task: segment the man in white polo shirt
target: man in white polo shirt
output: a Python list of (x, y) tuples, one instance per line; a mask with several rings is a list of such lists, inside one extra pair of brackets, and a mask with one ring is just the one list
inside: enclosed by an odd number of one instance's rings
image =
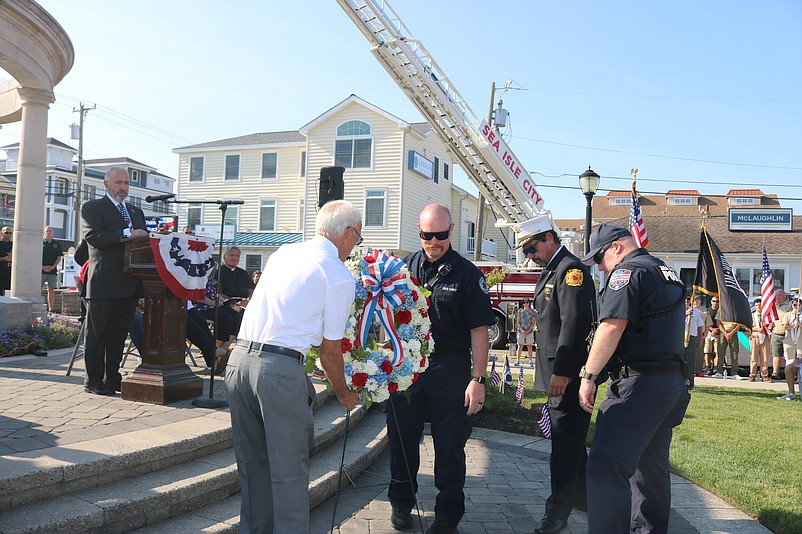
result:
[(314, 238), (306, 242), (282, 246), (268, 258), (262, 276), (265, 280), (257, 286), (245, 311), (236, 346), (227, 365), (225, 378), (230, 403), (234, 446), (241, 486), (240, 532), (307, 534), (309, 530), (309, 451), (313, 436), (313, 418), (311, 404), (315, 394), (304, 368), (305, 353), (313, 346), (320, 346), (320, 361), (340, 403), (350, 410), (358, 400), (358, 393), (346, 387), (341, 345), (355, 292), (354, 278), (342, 262), (361, 241), (361, 214), (352, 204), (341, 200), (327, 202), (317, 213)]

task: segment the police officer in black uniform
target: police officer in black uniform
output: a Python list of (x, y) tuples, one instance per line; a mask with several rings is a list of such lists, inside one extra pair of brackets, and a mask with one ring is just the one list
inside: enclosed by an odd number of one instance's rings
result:
[(538, 534), (556, 534), (566, 527), (568, 518), (573, 508), (586, 509), (585, 467), (587, 459), (585, 443), (591, 416), (579, 406), (579, 371), (587, 359), (587, 340), (595, 312), (595, 287), (587, 267), (564, 247), (552, 225), (549, 215), (544, 214), (523, 223), (516, 230), (516, 245), (520, 244), (528, 257), (544, 268), (534, 294), (539, 339), (536, 362), (535, 389), (548, 392), (552, 432), (550, 464), (551, 493), (546, 502), (545, 514), (534, 531)]
[(435, 452), (435, 484), (439, 491), (436, 499), (434, 523), (427, 529), (427, 534), (455, 533), (465, 510), (463, 490), (466, 470), (464, 447), (471, 432), (470, 416), (481, 411), (485, 396), (484, 386), (488, 353), (488, 326), (495, 322), (484, 277), (479, 269), (451, 248), (450, 238), (453, 227), (450, 211), (443, 204), (429, 204), (421, 211), (418, 226), (423, 249), (404, 258), (412, 274), (432, 291), (429, 312), (435, 346), (428, 368), (409, 389), (410, 396), (392, 394), (388, 402), (387, 422), (391, 456), (391, 480), (388, 495), (392, 508), (391, 523), (397, 531), (412, 528), (411, 510), (416, 504), (417, 476), (420, 460), (419, 444), (425, 420), (430, 420)]
[(587, 465), (588, 522), (591, 534), (636, 532), (665, 533), (668, 529), (671, 495), (668, 461), (673, 428), (681, 423), (690, 399), (686, 383), (687, 370), (683, 363), (684, 303), (685, 290), (675, 271), (637, 245), (626, 228), (602, 223), (592, 232), (589, 253), (581, 260), (587, 264), (597, 263), (600, 270), (608, 275), (599, 310), (599, 323), (586, 365), (580, 372), (581, 382), (579, 394), (580, 404), (590, 413), (595, 402), (596, 388), (595, 378), (607, 368), (611, 375), (606, 400), (599, 406), (594, 439)]

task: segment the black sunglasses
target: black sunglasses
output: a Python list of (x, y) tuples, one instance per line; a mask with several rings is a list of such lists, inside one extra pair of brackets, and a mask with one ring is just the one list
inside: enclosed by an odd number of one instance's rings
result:
[(539, 240), (532, 241), (530, 245), (523, 249), (523, 254), (526, 255), (531, 254), (535, 254), (536, 252), (536, 248), (538, 244), (545, 242), (545, 240), (543, 239), (537, 239)]
[(7, 235), (11, 235), (13, 233), (11, 232), (2, 232)]
[(614, 242), (611, 242), (602, 248), (593, 256), (593, 260), (595, 264), (599, 264), (602, 262), (604, 255)]
[(449, 238), (450, 233), (450, 229), (445, 231), (431, 232), (420, 231), (419, 234), (420, 238), (426, 241), (429, 241), (435, 238), (440, 241), (443, 241)]

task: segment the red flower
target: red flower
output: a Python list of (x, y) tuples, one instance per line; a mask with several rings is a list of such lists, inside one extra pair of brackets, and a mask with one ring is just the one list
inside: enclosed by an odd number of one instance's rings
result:
[(426, 365), (426, 356), (422, 356), (421, 359), (420, 363), (420, 367), (425, 367)]
[(400, 324), (406, 324), (410, 323), (412, 319), (412, 313), (408, 310), (401, 310), (397, 312), (395, 317), (397, 322)]
[(356, 338), (353, 343), (353, 347), (356, 348), (360, 347), (361, 345), (359, 338)]
[(414, 373), (413, 376), (412, 383), (414, 383), (418, 380), (419, 376), (419, 373)]
[(412, 293), (413, 302), (417, 302), (419, 297), (417, 292), (415, 291), (410, 292)]
[(419, 312), (422, 317), (428, 317), (428, 313), (426, 309), (420, 309)]
[(410, 278), (413, 283), (417, 286), (419, 286), (421, 285), (419, 281), (416, 277), (410, 275)]
[(353, 349), (353, 345), (352, 344), (348, 338), (343, 338), (342, 341), (342, 353), (344, 354), (349, 353)]
[(431, 302), (428, 296), (427, 295), (426, 300), (427, 307), (431, 307)]
[(384, 360), (380, 366), (380, 368), (384, 373), (388, 375), (392, 373), (393, 367), (389, 360)]
[(355, 373), (352, 377), (352, 381), (355, 386), (360, 387), (365, 387), (368, 377), (367, 373)]
[(396, 383), (391, 383), (388, 385), (388, 389), (389, 393), (394, 393), (398, 388), (398, 384)]

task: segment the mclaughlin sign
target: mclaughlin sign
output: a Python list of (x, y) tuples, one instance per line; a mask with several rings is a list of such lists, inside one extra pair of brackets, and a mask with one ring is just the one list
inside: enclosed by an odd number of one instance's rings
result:
[(772, 209), (750, 208), (729, 208), (728, 213), (728, 226), (730, 231), (789, 231), (793, 230), (793, 210), (790, 208), (776, 208)]

